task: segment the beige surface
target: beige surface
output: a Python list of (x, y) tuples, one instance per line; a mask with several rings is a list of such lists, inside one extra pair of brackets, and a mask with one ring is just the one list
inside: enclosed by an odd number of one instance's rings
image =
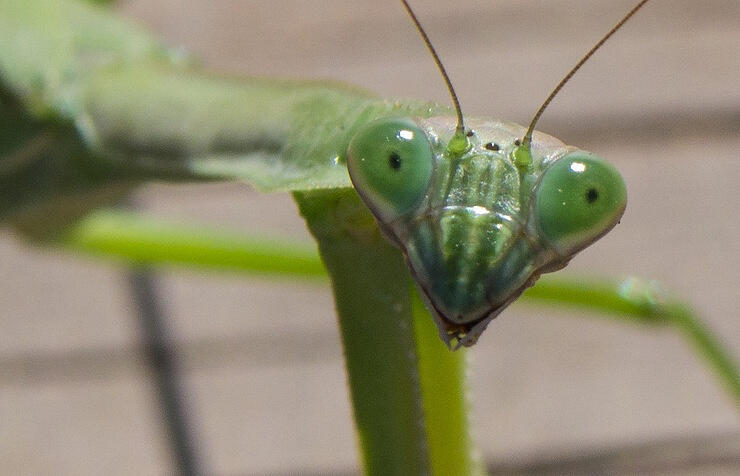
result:
[[(740, 227), (737, 220), (740, 184), (740, 6), (736, 0), (692, 1), (655, 1), (577, 76), (544, 116), (540, 129), (611, 159), (624, 174), (631, 194), (627, 214), (618, 229), (574, 261), (568, 272), (615, 276), (636, 275), (656, 278), (695, 304), (712, 327), (740, 356), (740, 299), (736, 288), (740, 275)], [(153, 401), (133, 349), (135, 332), (121, 278), (113, 267), (23, 246), (6, 233), (0, 241), (0, 474), (161, 474), (169, 468)], [(356, 456), (337, 333), (327, 288), (216, 275), (170, 272), (164, 281), (167, 304), (185, 360), (190, 401), (208, 466), (218, 474), (343, 470), (355, 467)], [(582, 453), (594, 449), (662, 438), (740, 432), (738, 412), (707, 371), (674, 332), (633, 327), (561, 310), (515, 306), (495, 321), (472, 352), (476, 434), (485, 457), (509, 463), (535, 456)], [(411, 96), (446, 101), (444, 88), (414, 31), (395, 1), (219, 1), (132, 0), (122, 3), (124, 13), (201, 56), (214, 68), (271, 75), (340, 78), (391, 96)], [(626, 10), (631, 1), (469, 1), (415, 3), (451, 73), (466, 112), (526, 122), (551, 87), (588, 46)], [(140, 194), (154, 215), (253, 232), (309, 239), (289, 197), (259, 195), (235, 184), (191, 187), (150, 186)]]

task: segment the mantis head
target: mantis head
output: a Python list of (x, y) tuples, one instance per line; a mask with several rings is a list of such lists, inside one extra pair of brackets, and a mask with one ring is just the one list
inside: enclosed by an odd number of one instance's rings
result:
[(429, 119), (383, 118), (367, 124), (355, 134), (348, 148), (347, 161), (350, 177), (356, 189), (377, 220), (384, 234), (402, 250), (411, 272), (434, 314), (443, 339), (449, 343), (454, 339), (461, 345), (472, 345), (489, 322), (538, 278), (541, 273), (561, 269), (577, 253), (612, 229), (622, 216), (626, 203), (625, 183), (615, 168), (595, 155), (570, 147), (549, 136), (537, 133), (531, 147), (532, 163), (525, 167), (516, 164), (522, 128), (510, 123), (477, 121), (474, 134), (469, 134), (469, 147), (462, 154), (450, 152), (450, 141), (456, 140), (454, 119), (438, 117)]
[(349, 173), (354, 186), (390, 240), (401, 248), (408, 266), (434, 314), (443, 340), (465, 346), (473, 345), (486, 325), (543, 273), (561, 269), (578, 252), (605, 234), (617, 224), (626, 206), (626, 184), (614, 167), (592, 154), (570, 147), (544, 134), (533, 135), (535, 125), (548, 105), (579, 68), (649, 0), (640, 0), (608, 33), (601, 38), (559, 82), (525, 128), (511, 124), (481, 121), (470, 129), (466, 128), (460, 104), (448, 74), (422, 26), (407, 0), (401, 0), (441, 73), (455, 107), (456, 125), (450, 118), (412, 119), (386, 117), (367, 124), (353, 136), (347, 151)]

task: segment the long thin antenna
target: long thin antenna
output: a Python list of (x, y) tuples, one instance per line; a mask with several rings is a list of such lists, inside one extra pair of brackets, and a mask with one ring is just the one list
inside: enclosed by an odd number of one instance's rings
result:
[(642, 7), (650, 0), (642, 0), (625, 15), (603, 38), (597, 42), (565, 76), (558, 84), (544, 102), (534, 116), (527, 130), (522, 142), (522, 145), (525, 150), (529, 150), (531, 146), (532, 136), (535, 126), (540, 117), (552, 100), (562, 88), (589, 58), (618, 30)]
[(402, 3), (415, 25), (428, 49), (432, 55), (437, 66), (443, 77), (450, 95), (452, 99), (457, 116), (457, 121), (456, 136), (463, 136), (465, 131), (462, 112), (458, 98), (455, 92), (450, 79), (437, 53), (423, 27), (407, 1), (405, 0), (401, 0)]

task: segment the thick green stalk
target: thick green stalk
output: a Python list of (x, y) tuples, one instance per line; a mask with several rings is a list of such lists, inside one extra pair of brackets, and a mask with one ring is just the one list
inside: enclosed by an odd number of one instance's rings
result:
[(410, 297), (411, 283), (401, 255), (381, 237), (369, 212), (360, 205), (359, 199), (352, 190), (326, 192), (296, 193), (295, 197), (312, 233), (319, 243), (320, 252), (331, 278), (344, 349), (346, 365), (365, 472), (371, 475), (425, 475), (430, 471), (427, 435), (424, 420)]
[(475, 452), (474, 443), (469, 429), (470, 417), (467, 398), (467, 361), (465, 348), (452, 353), (439, 337), (437, 327), (418, 294), (414, 288), (412, 299), (412, 306), (424, 410), (431, 464), (434, 475), (447, 476), (484, 475), (484, 469)]
[(300, 209), (319, 245), (322, 257), (331, 277), (341, 330), (353, 404), (365, 469), (368, 474), (431, 474), (448, 476), (480, 474), (480, 468), (473, 459), (472, 443), (468, 428), (465, 376), (466, 361), (463, 352), (453, 353), (440, 340), (432, 319), (415, 293), (401, 255), (381, 236), (369, 212), (359, 205), (359, 199), (354, 191), (347, 189), (342, 192), (328, 191), (296, 194)]

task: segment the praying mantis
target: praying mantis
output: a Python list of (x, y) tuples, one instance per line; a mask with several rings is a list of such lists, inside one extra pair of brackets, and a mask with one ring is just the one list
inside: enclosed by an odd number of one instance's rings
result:
[[(207, 172), (213, 170), (219, 170), (220, 166), (222, 171), (225, 164), (221, 163), (217, 160), (210, 160), (212, 161), (197, 164), (200, 168), (200, 172), (206, 171)], [(368, 221), (368, 215), (357, 217), (357, 222), (353, 224), (361, 227), (364, 226), (368, 227), (368, 233), (375, 233), (371, 230), (374, 230), (372, 220)], [(168, 174), (176, 174), (183, 171), (173, 170), (158, 170), (151, 172), (155, 175), (158, 173), (165, 177)], [(131, 84), (135, 84), (136, 77), (131, 76), (122, 81), (121, 88), (124, 88)], [(123, 104), (105, 104), (102, 106), (111, 107), (123, 107)], [(393, 262), (395, 262), (390, 254), (388, 255), (389, 265)], [(231, 145), (227, 139), (224, 143), (228, 146), (234, 146), (232, 142)], [(381, 243), (377, 246), (385, 247), (384, 242), (378, 241), (376, 243)], [(125, 191), (127, 183), (121, 184), (121, 188)], [(91, 134), (90, 138), (95, 131), (94, 129), (86, 131)], [(355, 288), (362, 283), (354, 283)], [(75, 237), (81, 241), (80, 234)], [(125, 140), (123, 136), (116, 139)], [(280, 91), (281, 94), (285, 94), (285, 91)], [(62, 97), (60, 101), (67, 98)], [(44, 100), (43, 96), (40, 100)], [(84, 127), (80, 126), (80, 127), (84, 130)], [(136, 136), (136, 134), (132, 134), (132, 136)], [(117, 189), (112, 191), (117, 192)], [(230, 140), (230, 137), (226, 138)], [(133, 125), (135, 128), (136, 124)], [(289, 170), (285, 172), (290, 172)]]

